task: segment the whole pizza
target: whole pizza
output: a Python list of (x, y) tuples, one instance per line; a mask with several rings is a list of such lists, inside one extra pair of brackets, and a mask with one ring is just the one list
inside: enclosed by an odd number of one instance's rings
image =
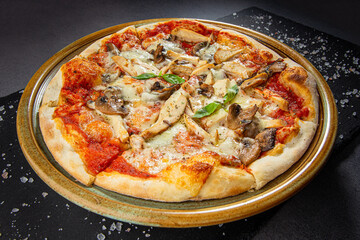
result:
[(181, 19), (136, 26), (130, 26), (95, 42), (81, 53), (63, 65), (47, 86), (39, 113), (40, 125), (45, 142), (56, 161), (77, 180), (88, 186), (95, 185), (123, 194), (146, 199), (173, 202), (222, 198), (259, 189), (291, 167), (306, 151), (316, 131), (318, 118), (318, 95), (314, 77), (301, 66), (289, 59), (285, 58), (251, 38), (238, 32), (188, 19)]

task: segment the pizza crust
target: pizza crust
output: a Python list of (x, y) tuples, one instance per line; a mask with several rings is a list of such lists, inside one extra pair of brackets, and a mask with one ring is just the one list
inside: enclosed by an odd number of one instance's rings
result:
[(254, 177), (243, 169), (227, 167), (223, 166), (214, 167), (205, 183), (202, 186), (198, 195), (193, 196), (192, 191), (185, 187), (159, 179), (153, 178), (143, 179), (119, 173), (115, 171), (107, 172), (102, 172), (96, 176), (95, 185), (102, 187), (106, 189), (127, 195), (145, 199), (169, 202), (179, 202), (191, 200), (201, 201), (200, 200), (221, 198), (236, 195), (247, 191), (251, 189), (255, 186), (255, 182)]
[[(74, 150), (72, 146), (65, 140), (61, 132), (57, 126), (57, 123), (51, 118), (56, 108), (46, 105), (42, 105), (39, 111), (40, 128), (45, 142), (50, 151), (57, 162), (71, 175), (86, 186), (90, 186), (95, 181), (95, 177), (87, 172), (85, 165), (79, 156)], [(61, 124), (63, 122), (58, 122)]]
[(264, 185), (273, 180), (280, 175), (290, 168), (293, 164), (297, 162), (306, 151), (308, 147), (311, 142), (316, 130), (317, 125), (312, 122), (300, 122), (300, 131), (298, 135), (285, 145), (281, 154), (273, 156), (266, 156), (255, 161), (249, 167), (256, 180), (256, 185), (255, 189), (257, 190), (263, 187)]

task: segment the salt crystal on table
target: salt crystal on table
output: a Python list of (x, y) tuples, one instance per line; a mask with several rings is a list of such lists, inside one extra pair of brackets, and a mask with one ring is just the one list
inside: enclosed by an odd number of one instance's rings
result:
[(13, 208), (11, 212), (12, 213), (20, 212), (19, 211), (19, 209), (17, 208)]
[(24, 176), (20, 178), (20, 180), (22, 183), (26, 183), (28, 180), (28, 178)]
[(97, 236), (97, 239), (100, 240), (104, 240), (106, 238), (104, 234), (103, 233), (99, 233)]

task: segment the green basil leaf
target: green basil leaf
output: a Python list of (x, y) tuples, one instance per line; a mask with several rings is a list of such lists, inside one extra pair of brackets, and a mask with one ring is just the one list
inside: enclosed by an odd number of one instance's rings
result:
[(229, 102), (234, 99), (237, 94), (239, 91), (239, 89), (237, 85), (235, 83), (235, 85), (228, 89), (228, 90), (225, 96), (224, 97), (224, 104), (228, 103)]
[(139, 75), (135, 77), (132, 77), (132, 78), (140, 80), (146, 80), (152, 78), (157, 77), (159, 76), (153, 73), (145, 73), (140, 75)]
[(176, 75), (172, 74), (165, 74), (161, 76), (163, 79), (170, 83), (175, 84), (180, 84), (185, 82), (186, 81), (182, 78)]
[(195, 112), (193, 118), (200, 118), (211, 115), (213, 113), (220, 107), (223, 105), (219, 102), (213, 102), (209, 104)]

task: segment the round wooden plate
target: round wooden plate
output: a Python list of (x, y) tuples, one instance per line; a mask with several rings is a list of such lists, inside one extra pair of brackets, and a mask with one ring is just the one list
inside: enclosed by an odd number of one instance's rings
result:
[(84, 37), (67, 46), (44, 63), (31, 79), (26, 88), (19, 103), (17, 119), (17, 131), (20, 144), (25, 156), (32, 167), (42, 180), (57, 192), (69, 200), (82, 207), (101, 215), (120, 220), (145, 225), (168, 227), (190, 227), (211, 225), (228, 222), (248, 217), (264, 211), (279, 204), (292, 196), (306, 185), (322, 167), (330, 153), (334, 142), (337, 128), (337, 112), (335, 102), (331, 90), (322, 76), (303, 56), (284, 44), (270, 37), (252, 30), (237, 26), (220, 22), (205, 20), (198, 21), (215, 25), (223, 28), (235, 30), (248, 35), (258, 40), (284, 57), (290, 58), (304, 67), (316, 78), (320, 99), (320, 107), (319, 126), (311, 144), (302, 158), (286, 172), (258, 191), (250, 192), (227, 198), (197, 202), (171, 203), (164, 203), (140, 199), (119, 194), (97, 187), (86, 187), (79, 183), (58, 165), (46, 147), (39, 128), (38, 111), (46, 87), (61, 65), (75, 56), (96, 40), (130, 25), (138, 25), (172, 19), (152, 19), (117, 25), (94, 33)]

